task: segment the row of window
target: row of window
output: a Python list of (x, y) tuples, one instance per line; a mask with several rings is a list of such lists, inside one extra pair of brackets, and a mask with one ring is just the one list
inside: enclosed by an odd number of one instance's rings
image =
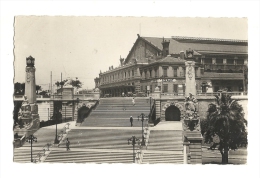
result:
[(242, 64), (246, 63), (244, 61), (244, 59), (226, 59), (218, 58), (214, 59), (210, 58), (205, 58), (204, 60), (204, 64)]
[[(172, 84), (173, 85), (172, 90), (173, 91), (169, 91), (168, 86), (169, 85), (171, 84), (164, 84), (163, 85), (162, 92), (167, 93), (167, 92), (178, 93), (185, 93), (185, 85), (183, 84)], [(155, 85), (153, 89), (153, 85), (147, 86), (142, 86), (141, 84), (141, 88), (140, 88), (142, 92), (146, 92), (146, 94), (149, 90), (150, 93), (154, 92), (155, 88), (158, 87)], [(159, 90), (161, 90), (161, 86), (158, 86), (159, 88)]]
[(109, 82), (113, 81), (117, 79), (124, 79), (131, 76), (133, 77), (134, 75), (134, 70), (129, 70), (127, 71), (118, 73), (110, 75), (111, 76), (105, 76), (101, 78), (101, 81), (104, 82)]

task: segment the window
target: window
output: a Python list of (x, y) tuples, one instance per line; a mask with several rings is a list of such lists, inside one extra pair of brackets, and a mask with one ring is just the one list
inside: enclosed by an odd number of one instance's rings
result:
[(177, 84), (173, 84), (173, 91), (174, 93), (178, 93), (178, 85)]
[(205, 58), (204, 61), (205, 64), (212, 64), (212, 59), (210, 58)]
[(237, 64), (244, 64), (244, 60), (238, 59), (237, 62)]
[(234, 59), (227, 59), (227, 64), (234, 64)]
[(157, 77), (157, 69), (153, 69), (155, 70), (155, 77)]
[(142, 93), (143, 90), (143, 86), (141, 84), (141, 88), (140, 89)]
[(167, 77), (167, 68), (165, 68), (167, 67), (163, 68), (163, 76), (166, 77)]
[(177, 77), (177, 68), (172, 69), (174, 70), (174, 77)]
[(163, 84), (163, 92), (168, 92), (168, 84)]
[(182, 84), (183, 92), (185, 95), (185, 84)]
[(134, 70), (132, 70), (132, 76), (134, 76)]
[(223, 59), (221, 59), (217, 58), (216, 61), (217, 64), (223, 64)]
[(150, 79), (152, 76), (152, 70), (150, 70)]
[(186, 74), (186, 68), (184, 66), (183, 71), (183, 75), (185, 78)]

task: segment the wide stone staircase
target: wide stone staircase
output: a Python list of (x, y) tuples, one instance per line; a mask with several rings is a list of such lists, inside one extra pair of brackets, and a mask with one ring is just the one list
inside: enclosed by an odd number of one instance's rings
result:
[[(97, 107), (84, 121), (81, 125), (82, 126), (95, 127), (130, 127), (130, 123), (129, 119), (131, 115), (134, 119), (135, 119), (142, 113), (143, 113), (147, 116), (149, 115), (150, 107), (150, 102), (149, 98), (135, 98), (135, 105), (133, 106), (131, 97), (119, 97), (117, 98), (104, 98), (100, 99), (99, 105)], [(139, 127), (141, 126), (141, 122), (136, 122), (137, 120), (134, 120), (133, 125), (133, 127)]]
[(168, 163), (179, 164), (183, 164), (183, 150), (182, 131), (180, 130), (151, 130), (150, 133), (148, 145), (147, 150), (144, 150), (143, 159), (142, 163), (147, 163), (151, 164), (156, 163)]
[(109, 129), (74, 129), (69, 132), (67, 137), (70, 141), (70, 147), (71, 151), (66, 151), (66, 147), (65, 142), (62, 142), (59, 147), (59, 150), (56, 149), (50, 153), (45, 162), (57, 162), (61, 163), (65, 162), (86, 163), (132, 163), (133, 159), (132, 146), (128, 144), (127, 140), (133, 135), (141, 135), (141, 130), (131, 130)]

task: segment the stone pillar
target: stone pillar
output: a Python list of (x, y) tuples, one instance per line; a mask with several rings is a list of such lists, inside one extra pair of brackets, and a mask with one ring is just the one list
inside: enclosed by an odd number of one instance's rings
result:
[(34, 63), (35, 59), (33, 57), (29, 56), (30, 57), (26, 58), (26, 65), (27, 63), (26, 69), (25, 90), (25, 94), (27, 97), (29, 104), (36, 103), (36, 87), (35, 78), (35, 74), (36, 68), (35, 70)]
[(200, 136), (196, 136), (192, 134), (193, 135), (188, 136), (189, 146), (189, 153), (188, 153), (190, 158), (189, 159), (189, 164), (202, 164), (202, 139), (204, 139)]
[(156, 119), (160, 117), (161, 117), (161, 92), (158, 87), (156, 87), (154, 93), (152, 93), (152, 96), (155, 101), (156, 109)]
[(187, 61), (186, 63), (185, 61), (186, 71), (186, 84), (185, 82), (186, 87), (185, 91), (185, 95), (188, 96), (189, 94), (190, 93), (196, 96), (196, 89), (195, 74), (195, 70), (194, 65), (195, 67), (195, 62), (193, 61)]

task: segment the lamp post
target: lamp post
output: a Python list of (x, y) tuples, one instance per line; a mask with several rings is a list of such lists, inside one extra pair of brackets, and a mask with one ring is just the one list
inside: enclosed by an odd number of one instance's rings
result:
[(49, 120), (49, 107), (48, 109), (48, 122)]
[(78, 114), (78, 110), (79, 98), (77, 98), (77, 121), (79, 117)]
[(133, 163), (135, 163), (135, 145), (137, 141), (139, 143), (137, 143), (139, 146), (140, 140), (134, 136), (132, 136), (132, 137), (128, 139), (128, 144), (129, 146), (130, 142), (132, 142), (133, 148)]
[(30, 136), (26, 138), (26, 142), (27, 142), (31, 143), (31, 162), (33, 162), (32, 153), (32, 144), (33, 140), (35, 142), (37, 142), (37, 137), (36, 137), (32, 135), (30, 135)]
[(58, 121), (57, 115), (57, 111), (55, 111), (55, 115), (56, 127), (56, 133), (55, 137), (54, 144), (58, 144), (59, 142), (57, 136), (57, 119)]
[(144, 135), (143, 129), (143, 125), (144, 117), (148, 117), (144, 115), (146, 114), (142, 113), (140, 114), (142, 115), (138, 116), (138, 122), (140, 117), (141, 117), (142, 125), (142, 140), (141, 145), (144, 146), (145, 146)]
[(66, 105), (65, 107), (65, 123), (66, 121)]

